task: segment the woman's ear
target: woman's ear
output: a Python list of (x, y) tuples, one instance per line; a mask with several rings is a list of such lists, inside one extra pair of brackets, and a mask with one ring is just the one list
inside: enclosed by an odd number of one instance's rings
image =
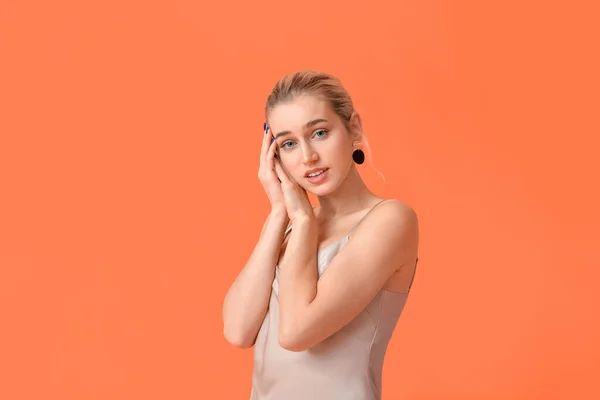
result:
[(360, 115), (355, 111), (351, 116), (350, 119), (349, 124), (351, 136), (353, 140), (361, 140), (363, 132), (362, 127), (362, 123)]

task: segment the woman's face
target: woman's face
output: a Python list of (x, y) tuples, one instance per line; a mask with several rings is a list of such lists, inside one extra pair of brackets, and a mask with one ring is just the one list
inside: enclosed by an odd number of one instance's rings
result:
[[(347, 129), (339, 117), (331, 108), (328, 103), (313, 96), (305, 95), (297, 98), (289, 103), (281, 104), (271, 111), (269, 118), (269, 126), (278, 144), (278, 156), (284, 167), (298, 184), (308, 191), (318, 196), (322, 196), (332, 192), (344, 181), (352, 164), (352, 141)], [(308, 175), (315, 170), (320, 171), (326, 170), (321, 175), (312, 177)]]

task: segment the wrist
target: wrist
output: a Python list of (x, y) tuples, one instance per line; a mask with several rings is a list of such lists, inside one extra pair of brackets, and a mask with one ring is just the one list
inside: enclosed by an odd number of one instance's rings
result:
[(289, 219), (285, 206), (273, 206), (270, 212), (270, 217), (279, 220), (283, 220), (287, 222)]
[[(289, 243), (293, 246), (301, 246), (305, 248), (311, 249), (310, 255), (313, 249), (315, 254), (316, 254), (318, 242), (318, 226), (314, 216), (304, 215), (294, 216), (291, 222), (292, 224), (292, 236)], [(303, 261), (301, 259), (300, 263), (304, 265), (311, 260), (307, 259)]]
[(300, 214), (302, 215), (295, 216), (293, 217), (292, 222), (293, 226), (312, 226), (315, 222), (315, 220), (314, 215)]

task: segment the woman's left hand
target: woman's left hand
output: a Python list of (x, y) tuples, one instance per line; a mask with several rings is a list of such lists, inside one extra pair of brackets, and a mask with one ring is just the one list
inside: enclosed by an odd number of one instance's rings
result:
[(275, 170), (278, 177), (281, 182), (282, 189), (289, 219), (292, 223), (295, 219), (306, 218), (313, 218), (314, 216), (313, 209), (305, 189), (300, 186), (287, 172), (283, 167), (279, 159), (275, 158), (274, 161)]

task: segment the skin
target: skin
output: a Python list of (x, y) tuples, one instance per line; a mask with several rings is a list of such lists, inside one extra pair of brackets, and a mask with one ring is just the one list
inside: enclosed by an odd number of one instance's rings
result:
[[(353, 114), (348, 129), (326, 102), (314, 96), (304, 95), (288, 103), (278, 105), (267, 117), (270, 129), (267, 140), (273, 135), (276, 140), (266, 153), (266, 165), (274, 169), (279, 180), (281, 193), (271, 187), (271, 204), (283, 205), (293, 229), (283, 242), (280, 266), (279, 291), (280, 314), (279, 341), (282, 347), (292, 351), (303, 351), (314, 346), (341, 329), (360, 313), (373, 299), (380, 290), (404, 293), (408, 291), (418, 252), (419, 229), (417, 215), (411, 207), (397, 199), (389, 199), (375, 208), (353, 233), (349, 241), (333, 259), (321, 277), (317, 273), (317, 251), (345, 236), (353, 225), (382, 199), (374, 195), (363, 182), (352, 159), (353, 143), (361, 139), (362, 126), (359, 114)], [(305, 177), (306, 171), (322, 167), (329, 168), (327, 180), (319, 184), (311, 184)], [(316, 194), (320, 206), (313, 209), (306, 192)], [(307, 127), (307, 122), (320, 118), (326, 121)], [(278, 157), (273, 158), (276, 146)]]

